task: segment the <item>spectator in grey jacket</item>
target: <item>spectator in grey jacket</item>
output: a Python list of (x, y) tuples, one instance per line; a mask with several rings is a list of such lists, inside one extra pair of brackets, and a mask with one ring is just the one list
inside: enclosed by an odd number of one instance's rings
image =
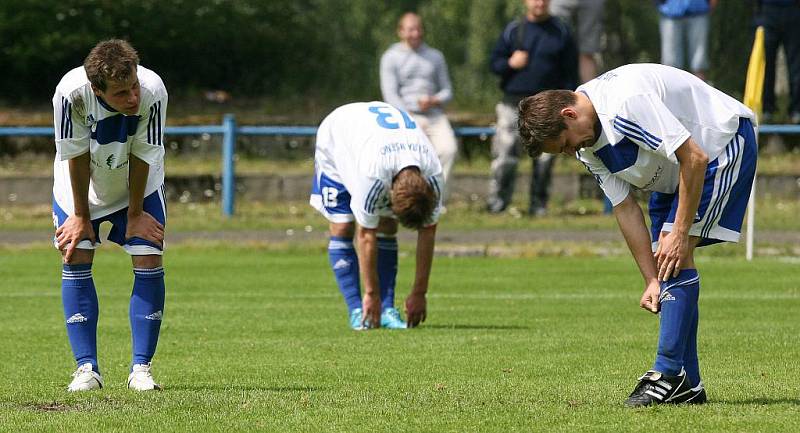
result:
[(380, 64), (380, 81), (382, 94), (385, 102), (410, 113), (431, 141), (441, 163), (444, 182), (442, 202), (447, 198), (449, 179), (453, 164), (457, 155), (458, 147), (452, 127), (444, 112), (444, 106), (453, 98), (452, 88), (445, 59), (441, 52), (423, 43), (424, 29), (420, 16), (412, 12), (406, 12), (398, 21), (397, 32), (401, 41), (393, 44), (382, 56)]

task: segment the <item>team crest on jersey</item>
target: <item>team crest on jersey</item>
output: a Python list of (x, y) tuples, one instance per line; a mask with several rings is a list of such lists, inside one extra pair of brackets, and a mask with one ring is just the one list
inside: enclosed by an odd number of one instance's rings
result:
[(93, 126), (96, 122), (96, 120), (92, 114), (89, 114), (86, 119), (86, 123), (89, 127)]

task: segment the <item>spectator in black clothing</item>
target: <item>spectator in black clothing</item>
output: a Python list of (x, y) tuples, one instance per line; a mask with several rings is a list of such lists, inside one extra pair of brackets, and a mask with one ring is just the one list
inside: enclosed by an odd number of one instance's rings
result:
[[(497, 119), (496, 132), (492, 141), (492, 177), (490, 183), (487, 210), (492, 213), (500, 213), (511, 203), (521, 147), (516, 129), (518, 104), (523, 98), (547, 89), (574, 89), (578, 83), (578, 66), (576, 45), (566, 25), (559, 18), (549, 16), (549, 0), (524, 0), (526, 15), (509, 23), (500, 36), (491, 54), (490, 69), (501, 78), (500, 85), (504, 93), (503, 99), (496, 107)], [(529, 215), (538, 216), (545, 215), (553, 162), (553, 156), (542, 156), (534, 161), (530, 198)]]
[(776, 62), (778, 47), (783, 44), (787, 61), (789, 80), (789, 89), (790, 97), (788, 113), (790, 123), (800, 124), (800, 0), (757, 0), (756, 24), (764, 26), (766, 67), (763, 91), (763, 122), (768, 123), (774, 120), (774, 115), (776, 110), (775, 81)]

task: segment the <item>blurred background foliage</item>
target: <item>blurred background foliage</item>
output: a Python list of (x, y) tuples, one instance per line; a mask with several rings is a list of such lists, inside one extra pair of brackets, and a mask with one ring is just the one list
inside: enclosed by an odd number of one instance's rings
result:
[[(157, 71), (165, 80), (174, 102), (209, 89), (227, 90), (237, 101), (262, 98), (289, 101), (299, 106), (310, 105), (324, 109), (355, 100), (379, 99), (378, 66), (381, 53), (396, 40), (396, 20), (406, 10), (418, 11), (426, 24), (426, 41), (446, 54), (455, 90), (454, 109), (490, 112), (499, 95), (496, 78), (488, 71), (488, 55), (504, 25), (521, 14), (523, 0), (90, 0), (21, 0), (0, 2), (0, 103), (5, 106), (47, 106), (60, 76), (79, 64), (97, 41), (114, 37), (127, 39), (139, 50), (142, 64)], [(658, 17), (652, 0), (606, 0), (603, 70), (633, 62), (657, 62), (659, 58)], [(752, 36), (752, 1), (748, 0), (722, 1), (712, 18), (710, 79), (715, 85), (737, 97), (741, 95)]]

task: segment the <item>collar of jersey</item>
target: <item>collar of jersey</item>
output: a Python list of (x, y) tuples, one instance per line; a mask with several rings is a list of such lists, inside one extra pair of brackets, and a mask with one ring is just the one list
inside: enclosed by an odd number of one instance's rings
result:
[(96, 95), (95, 95), (97, 100), (102, 107), (109, 111), (114, 112), (118, 112), (117, 110), (113, 108), (103, 100), (100, 96)]

